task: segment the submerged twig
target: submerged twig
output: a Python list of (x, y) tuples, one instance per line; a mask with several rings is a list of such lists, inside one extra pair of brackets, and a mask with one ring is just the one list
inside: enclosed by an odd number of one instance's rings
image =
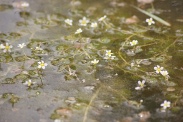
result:
[(83, 121), (83, 122), (87, 122), (86, 121), (89, 109), (93, 101), (97, 96), (101, 88), (101, 86), (100, 86), (90, 100), (90, 101), (85, 110)]

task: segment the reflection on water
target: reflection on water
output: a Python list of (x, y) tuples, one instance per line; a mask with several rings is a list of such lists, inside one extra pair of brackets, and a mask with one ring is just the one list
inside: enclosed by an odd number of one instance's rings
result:
[[(81, 122), (125, 122), (168, 121), (175, 122), (182, 121), (182, 75), (183, 71), (182, 64), (183, 35), (182, 28), (183, 17), (182, 8), (183, 2), (180, 0), (169, 1), (137, 0), (125, 1), (127, 0), (107, 0), (103, 1), (93, 0), (56, 0), (52, 1), (48, 0), (32, 0), (30, 1), (6, 0), (0, 2), (0, 96), (1, 111), (0, 116), (1, 121), (34, 121), (47, 122), (51, 121), (66, 122), (74, 121)], [(170, 23), (172, 26), (166, 26), (165, 22)]]

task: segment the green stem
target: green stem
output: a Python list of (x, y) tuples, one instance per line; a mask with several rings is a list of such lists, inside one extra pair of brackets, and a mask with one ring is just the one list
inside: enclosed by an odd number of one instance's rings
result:
[(41, 87), (43, 84), (43, 80), (42, 79), (41, 72), (38, 68), (38, 75), (41, 81)]

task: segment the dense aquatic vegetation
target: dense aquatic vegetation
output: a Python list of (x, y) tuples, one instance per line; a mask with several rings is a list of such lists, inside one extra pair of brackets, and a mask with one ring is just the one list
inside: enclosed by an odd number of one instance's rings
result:
[[(66, 1), (67, 8), (63, 8), (65, 13), (61, 12), (59, 8), (52, 9), (49, 8), (47, 13), (32, 10), (30, 3), (24, 2), (15, 2), (11, 5), (0, 5), (0, 12), (8, 10), (17, 10), (21, 19), (15, 22), (16, 30), (11, 32), (0, 32), (0, 41), (1, 87), (11, 89), (12, 84), (22, 89), (25, 95), (19, 94), (19, 92), (1, 92), (1, 96), (4, 101), (8, 100), (13, 107), (22, 100), (33, 97), (38, 98), (51, 90), (55, 90), (54, 92), (50, 92), (48, 96), (53, 93), (55, 98), (56, 91), (67, 91), (68, 95), (65, 93), (63, 98), (58, 97), (55, 101), (62, 100), (61, 105), (54, 109), (51, 113), (50, 118), (56, 121), (68, 121), (73, 120), (86, 122), (94, 120), (99, 121), (117, 121), (122, 122), (127, 120), (136, 121), (151, 121), (164, 120), (168, 119), (173, 121), (174, 119), (181, 120), (182, 102), (182, 68), (181, 64), (182, 60), (182, 30), (176, 24), (181, 21), (178, 18), (177, 23), (169, 23), (166, 17), (163, 19), (159, 17), (163, 14), (163, 10), (156, 9), (156, 6), (137, 4), (136, 2), (114, 1), (99, 2), (95, 1)], [(56, 83), (57, 89), (52, 89), (54, 82)], [(73, 83), (73, 87), (68, 86)], [(68, 94), (73, 91), (73, 95)]]

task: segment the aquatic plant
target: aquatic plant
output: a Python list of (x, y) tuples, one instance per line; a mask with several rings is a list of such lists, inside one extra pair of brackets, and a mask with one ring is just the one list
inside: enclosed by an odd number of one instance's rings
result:
[[(65, 102), (54, 111), (50, 118), (56, 121), (71, 118), (72, 113), (83, 115), (79, 121), (86, 122), (88, 118), (96, 115), (99, 116), (98, 121), (109, 111), (109, 113), (113, 110), (114, 114), (118, 114), (121, 109), (125, 107), (135, 115), (133, 116), (139, 116), (139, 120), (145, 120), (150, 118), (150, 114), (153, 115), (152, 111), (163, 112), (167, 111), (167, 117), (171, 117), (175, 110), (180, 111), (182, 94), (176, 88), (179, 83), (176, 80), (175, 70), (182, 71), (182, 69), (172, 65), (173, 56), (177, 50), (174, 46), (178, 45), (182, 45), (182, 40), (178, 37), (172, 34), (169, 28), (170, 24), (159, 17), (151, 13), (134, 6), (132, 7), (140, 12), (146, 14), (149, 18), (145, 20), (138, 16), (134, 17), (123, 12), (121, 16), (119, 4), (111, 3), (115, 7), (112, 9), (106, 9), (102, 12), (96, 15), (90, 12), (92, 8), (88, 8), (86, 12), (84, 8), (78, 9), (72, 0), (72, 7), (67, 16), (57, 12), (44, 16), (41, 14), (22, 11), (21, 16), (25, 21), (18, 22), (17, 27), (17, 32), (5, 33), (0, 33), (1, 40), (0, 41), (0, 62), (2, 66), (1, 84), (17, 84), (20, 82), (27, 87), (27, 92), (36, 91), (34, 95), (39, 96), (44, 90), (44, 88), (55, 82), (60, 83), (60, 86), (54, 91), (62, 89), (68, 92), (73, 91), (75, 96), (62, 99)], [(19, 97), (9, 93), (9, 100), (13, 105), (19, 101)], [(124, 114), (114, 120), (121, 121), (126, 113), (119, 113)], [(26, 3), (20, 3), (24, 9), (30, 5)], [(74, 85), (76, 87), (68, 88), (61, 84)], [(126, 21), (128, 15), (130, 19), (134, 19), (132, 23)], [(101, 113), (96, 113), (97, 109), (101, 109)], [(80, 1), (76, 4), (79, 5)], [(20, 99), (24, 99), (25, 96)]]

